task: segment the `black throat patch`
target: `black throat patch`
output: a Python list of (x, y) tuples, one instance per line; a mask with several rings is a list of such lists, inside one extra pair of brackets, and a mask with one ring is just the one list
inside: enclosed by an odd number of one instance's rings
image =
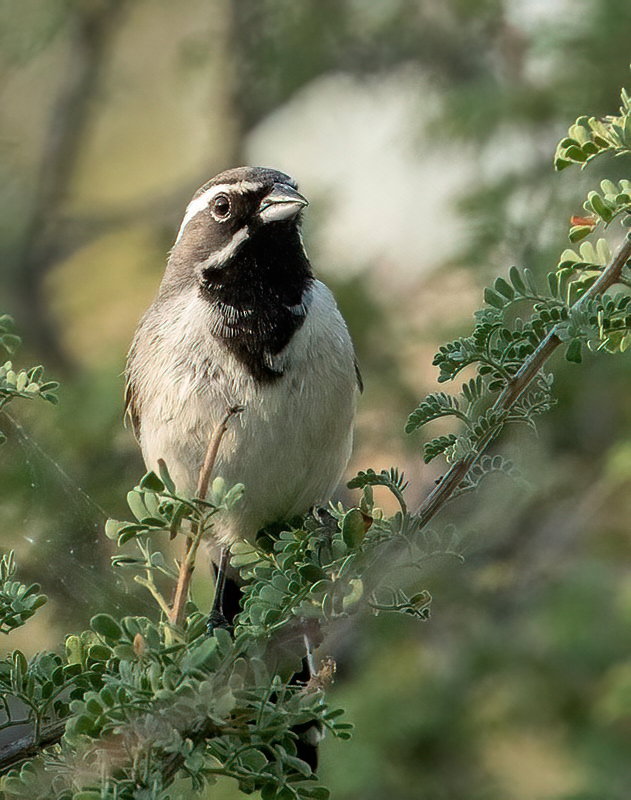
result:
[(305, 294), (314, 280), (295, 222), (271, 223), (257, 230), (225, 267), (210, 268), (203, 274), (202, 294), (216, 307), (221, 321), (216, 334), (256, 380), (269, 383), (281, 377), (284, 371), (274, 366), (274, 358), (285, 348), (306, 319)]

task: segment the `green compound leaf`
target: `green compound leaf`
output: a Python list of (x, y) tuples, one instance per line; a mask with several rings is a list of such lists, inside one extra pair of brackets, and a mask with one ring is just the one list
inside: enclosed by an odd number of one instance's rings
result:
[(6, 634), (25, 624), (47, 601), (47, 597), (40, 593), (40, 585), (35, 583), (28, 585), (16, 580), (17, 569), (13, 551), (2, 555), (0, 562), (0, 632)]
[(450, 434), (450, 435), (438, 437), (424, 444), (423, 451), (423, 458), (425, 463), (429, 463), (436, 457), (455, 445), (457, 438), (454, 434)]
[(94, 616), (90, 621), (90, 628), (107, 640), (115, 642), (119, 641), (123, 637), (123, 632), (117, 621), (109, 614), (102, 613)]
[(447, 416), (455, 416), (463, 419), (464, 415), (460, 409), (458, 399), (443, 392), (439, 392), (428, 395), (410, 415), (405, 426), (405, 432), (409, 434), (419, 429), (431, 421)]

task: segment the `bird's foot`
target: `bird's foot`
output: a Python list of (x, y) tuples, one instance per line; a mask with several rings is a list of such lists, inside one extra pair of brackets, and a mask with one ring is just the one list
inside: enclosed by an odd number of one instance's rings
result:
[(310, 512), (317, 522), (330, 533), (335, 533), (338, 529), (337, 522), (328, 509), (318, 506), (312, 506)]
[(231, 635), (233, 632), (233, 627), (223, 613), (215, 610), (210, 613), (207, 624), (207, 632), (210, 636), (217, 629), (222, 629), (227, 630)]

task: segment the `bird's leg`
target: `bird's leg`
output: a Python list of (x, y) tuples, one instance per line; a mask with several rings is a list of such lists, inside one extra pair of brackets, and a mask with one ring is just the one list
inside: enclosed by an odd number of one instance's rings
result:
[(337, 522), (328, 509), (318, 505), (311, 506), (310, 513), (314, 518), (327, 532), (330, 535), (337, 531)]
[(226, 580), (226, 572), (228, 567), (229, 555), (229, 549), (225, 546), (221, 548), (220, 559), (216, 569), (214, 598), (208, 621), (208, 632), (210, 633), (217, 628), (226, 628), (228, 629), (232, 627), (224, 614), (224, 596)]
[[(317, 771), (318, 761), (318, 746), (323, 736), (323, 731), (320, 723), (312, 721), (292, 726), (291, 730), (296, 736), (296, 756), (309, 765), (313, 773)], [(302, 659), (302, 669), (293, 675), (290, 683), (303, 686), (302, 691), (306, 692), (318, 688), (318, 672), (315, 665), (312, 648), (312, 644), (308, 631), (304, 630), (303, 635), (303, 641), (305, 649), (305, 654)]]

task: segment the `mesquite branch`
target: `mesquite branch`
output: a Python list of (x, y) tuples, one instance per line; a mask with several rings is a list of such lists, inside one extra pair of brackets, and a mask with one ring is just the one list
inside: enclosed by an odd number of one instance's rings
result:
[(43, 728), (36, 741), (34, 730), (17, 739), (3, 743), (0, 747), (0, 773), (4, 773), (28, 758), (34, 757), (47, 747), (59, 743), (64, 733), (67, 720), (61, 720)]
[[(493, 407), (493, 411), (502, 412), (509, 411), (528, 388), (548, 360), (561, 343), (559, 335), (560, 326), (556, 326), (542, 341), (501, 393)], [(461, 460), (453, 464), (438, 484), (421, 505), (418, 512), (424, 528), (450, 499), (471, 468), (488, 447), (495, 436), (492, 432), (474, 450)], [(612, 261), (603, 271), (599, 278), (590, 288), (573, 306), (578, 310), (590, 300), (606, 291), (619, 281), (624, 267), (631, 257), (631, 234), (628, 234)]]

